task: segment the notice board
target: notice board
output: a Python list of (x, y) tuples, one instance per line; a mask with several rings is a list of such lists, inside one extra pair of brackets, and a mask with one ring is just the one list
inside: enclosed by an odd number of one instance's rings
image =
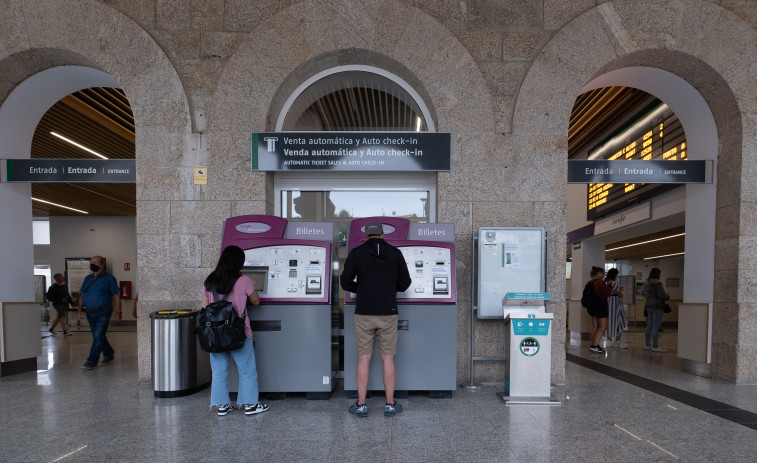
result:
[(545, 292), (545, 233), (543, 228), (523, 228), (481, 227), (478, 231), (478, 242), (477, 251), (478, 261), (477, 274), (478, 318), (503, 319), (502, 300), (507, 292)]

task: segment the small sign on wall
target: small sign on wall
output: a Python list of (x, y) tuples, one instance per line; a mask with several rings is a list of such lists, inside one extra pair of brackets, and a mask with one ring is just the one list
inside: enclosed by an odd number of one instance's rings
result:
[(194, 175), (193, 180), (195, 185), (207, 185), (207, 166), (194, 166)]

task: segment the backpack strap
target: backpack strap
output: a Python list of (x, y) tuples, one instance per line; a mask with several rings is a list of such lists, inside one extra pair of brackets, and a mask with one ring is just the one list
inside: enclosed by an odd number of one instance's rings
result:
[[(225, 294), (222, 298), (219, 299), (218, 293), (217, 293), (215, 288), (211, 290), (211, 292), (213, 296), (213, 301), (211, 302), (220, 301), (226, 301), (229, 294)], [(238, 275), (236, 278), (233, 286), (235, 285), (238, 280), (241, 276), (242, 275)], [(246, 310), (243, 310), (243, 312), (242, 319), (246, 318)]]

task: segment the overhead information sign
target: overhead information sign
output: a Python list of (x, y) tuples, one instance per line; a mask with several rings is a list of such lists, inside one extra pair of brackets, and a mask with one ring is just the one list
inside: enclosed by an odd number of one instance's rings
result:
[(7, 182), (46, 183), (136, 183), (136, 163), (135, 159), (88, 160), (84, 159), (6, 159), (2, 164), (4, 168), (2, 174), (2, 181)]
[(252, 134), (251, 170), (272, 171), (306, 170), (373, 171), (450, 171), (450, 133), (414, 132), (261, 132)]
[(698, 161), (690, 160), (682, 162), (676, 162), (653, 160), (648, 161), (594, 160), (569, 160), (568, 165), (568, 183), (622, 184), (641, 184), (664, 183), (684, 184), (689, 183), (712, 183), (711, 169), (712, 161)]

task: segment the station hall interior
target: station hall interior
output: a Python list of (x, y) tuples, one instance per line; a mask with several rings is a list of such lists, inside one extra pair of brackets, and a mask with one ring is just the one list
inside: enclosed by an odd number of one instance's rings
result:
[[(753, 291), (757, 258), (753, 161), (757, 154), (757, 2), (720, 0), (520, 2), (341, 1), (46, 1), (10, 1), (0, 6), (0, 189), (0, 301), (2, 305), (0, 385), (0, 459), (7, 461), (250, 461), (584, 461), (589, 457), (612, 461), (753, 461), (757, 424), (757, 294)], [(272, 409), (249, 418), (241, 410), (221, 418), (209, 406), (208, 378), (197, 372), (191, 391), (160, 389), (180, 376), (174, 370), (159, 379), (160, 351), (177, 340), (159, 339), (162, 320), (156, 313), (199, 309), (201, 285), (226, 245), (246, 242), (246, 269), (265, 299), (254, 326), (262, 395)], [(380, 219), (423, 285), (401, 298), (399, 334), (408, 340), (398, 354), (398, 400), (406, 410), (394, 418), (381, 417), (382, 385), (377, 354), (372, 365), (368, 420), (346, 413), (355, 398), (354, 296), (339, 287), (338, 278), (349, 250), (364, 240), (360, 227)], [(444, 142), (450, 168), (404, 167), (394, 170), (256, 168), (264, 134), (282, 139), (289, 132), (309, 136), (429, 134)], [(513, 292), (545, 293), (551, 332), (541, 344), (548, 404), (508, 402), (517, 374), (535, 382), (536, 372), (515, 373), (513, 335), (505, 302), (479, 308), (490, 283), (485, 272), (486, 232), (496, 235), (500, 275), (537, 275), (535, 287), (495, 281), (497, 301)], [(70, 337), (49, 331), (55, 315), (44, 294), (58, 272), (79, 286), (91, 258), (98, 254), (121, 285), (122, 321), (111, 323), (107, 334), (117, 353), (114, 361), (90, 371), (81, 369), (93, 338), (72, 307), (66, 318)], [(709, 180), (697, 183), (567, 183), (570, 160), (705, 161)], [(592, 321), (580, 300), (592, 266), (618, 270), (624, 293), (623, 348), (603, 340), (604, 354), (589, 351)], [(136, 169), (135, 182), (13, 182), (10, 160), (128, 160)], [(655, 267), (670, 298), (659, 334), (660, 352), (646, 350), (643, 285)], [(525, 229), (539, 231), (538, 259), (530, 259), (528, 245), (504, 243)], [(300, 331), (284, 341), (265, 343), (291, 321)], [(265, 225), (257, 251), (246, 228)], [(201, 359), (188, 369), (208, 369)], [(291, 258), (267, 261), (281, 251)], [(44, 438), (28, 439), (31, 428)]]

